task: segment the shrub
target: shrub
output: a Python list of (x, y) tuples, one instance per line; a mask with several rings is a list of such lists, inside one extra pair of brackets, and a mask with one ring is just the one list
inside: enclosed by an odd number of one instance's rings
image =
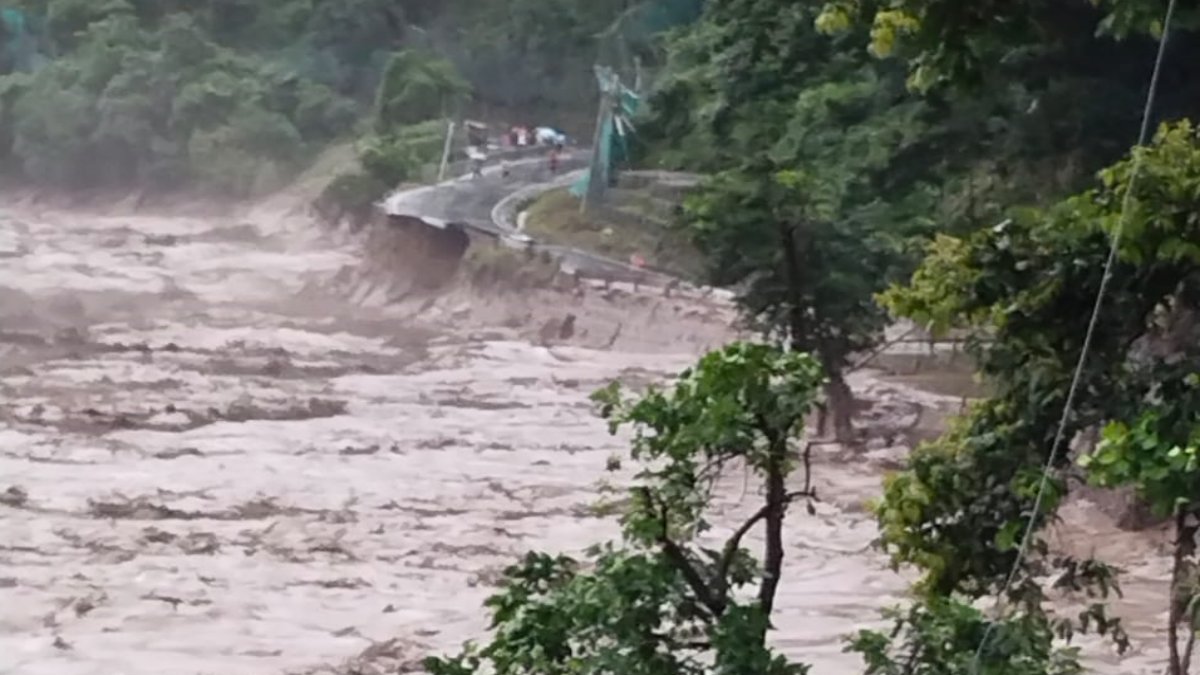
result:
[(423, 162), (417, 147), (395, 136), (372, 136), (363, 141), (360, 147), (359, 159), (366, 172), (387, 186), (392, 187), (409, 180), (418, 174)]
[(429, 53), (407, 50), (392, 55), (386, 67), (377, 93), (376, 110), (376, 127), (382, 133), (393, 132), (399, 127), (447, 115), (459, 105), (470, 92), (470, 85), (457, 71), (454, 65), (445, 59)]
[(347, 220), (355, 229), (370, 221), (375, 201), (387, 192), (388, 186), (373, 175), (360, 171), (340, 175), (328, 184), (314, 203), (314, 207), (320, 217), (330, 224), (338, 224)]

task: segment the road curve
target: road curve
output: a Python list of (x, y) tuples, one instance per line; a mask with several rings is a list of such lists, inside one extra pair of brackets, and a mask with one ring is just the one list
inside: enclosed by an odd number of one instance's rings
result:
[[(380, 201), (379, 207), (386, 215), (416, 217), (439, 229), (452, 222), (493, 237), (501, 237), (514, 231), (513, 224), (495, 216), (496, 209), (509, 197), (525, 192), (535, 192), (541, 187), (560, 184), (586, 166), (588, 155), (586, 149), (565, 154), (557, 172), (551, 172), (546, 159), (541, 157), (516, 160), (509, 163), (507, 177), (498, 162), (485, 168), (481, 177), (472, 177), (469, 173), (434, 185), (393, 192)], [(535, 251), (546, 253), (558, 261), (565, 272), (588, 278), (652, 285), (666, 285), (675, 281), (671, 277), (577, 248), (533, 242), (530, 247)]]
[[(434, 185), (391, 193), (380, 202), (381, 211), (389, 215), (403, 215), (438, 221), (460, 222), (486, 231), (498, 231), (496, 225), (492, 222), (491, 213), (496, 204), (513, 192), (553, 180), (557, 174), (551, 172), (546, 158), (538, 157), (509, 162), (508, 176), (504, 176), (501, 166), (497, 163), (484, 168), (482, 177), (474, 178), (469, 174), (458, 176)], [(576, 170), (585, 166), (587, 155), (583, 150), (566, 154), (559, 168), (560, 173)]]

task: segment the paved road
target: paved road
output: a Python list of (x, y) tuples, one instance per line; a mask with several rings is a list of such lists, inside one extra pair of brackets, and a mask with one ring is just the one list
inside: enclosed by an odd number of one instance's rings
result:
[[(432, 221), (447, 221), (460, 222), (494, 235), (499, 231), (491, 221), (491, 211), (503, 198), (522, 188), (552, 180), (555, 174), (550, 172), (546, 159), (540, 157), (511, 162), (508, 176), (504, 177), (498, 164), (486, 167), (481, 178), (473, 178), (468, 174), (437, 185), (392, 194), (385, 198), (380, 206), (390, 215), (409, 215)], [(585, 167), (587, 154), (582, 151), (566, 154), (560, 166), (560, 173)]]
[[(417, 217), (439, 228), (450, 222), (462, 224), (473, 230), (494, 236), (500, 236), (506, 232), (505, 228), (492, 220), (492, 212), (495, 206), (506, 197), (522, 189), (547, 183), (562, 175), (585, 167), (588, 157), (586, 149), (566, 154), (557, 173), (551, 173), (544, 157), (514, 161), (509, 164), (509, 175), (504, 177), (498, 164), (486, 167), (481, 177), (473, 178), (468, 174), (436, 185), (390, 194), (381, 203), (381, 208), (390, 215), (403, 215)], [(622, 261), (614, 260), (575, 248), (535, 243), (533, 249), (545, 252), (559, 260), (565, 271), (586, 277), (635, 283), (662, 284), (670, 282), (670, 277), (635, 268)]]

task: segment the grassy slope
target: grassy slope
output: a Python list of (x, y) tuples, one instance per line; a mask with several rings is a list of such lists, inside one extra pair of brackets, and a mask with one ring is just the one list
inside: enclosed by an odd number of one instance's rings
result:
[(702, 269), (702, 257), (688, 242), (685, 235), (669, 226), (671, 204), (640, 191), (626, 190), (612, 191), (604, 208), (595, 213), (581, 214), (579, 201), (564, 188), (546, 193), (528, 209), (526, 229), (535, 238), (554, 244), (567, 245), (625, 261), (635, 252), (643, 256), (648, 266), (691, 279), (699, 278)]

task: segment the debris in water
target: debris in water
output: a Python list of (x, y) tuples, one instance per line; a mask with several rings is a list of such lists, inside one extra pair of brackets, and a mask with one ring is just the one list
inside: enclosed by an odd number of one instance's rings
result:
[(23, 488), (19, 486), (11, 486), (0, 495), (0, 504), (15, 508), (19, 508), (23, 507), (27, 504), (29, 497), (28, 492)]

